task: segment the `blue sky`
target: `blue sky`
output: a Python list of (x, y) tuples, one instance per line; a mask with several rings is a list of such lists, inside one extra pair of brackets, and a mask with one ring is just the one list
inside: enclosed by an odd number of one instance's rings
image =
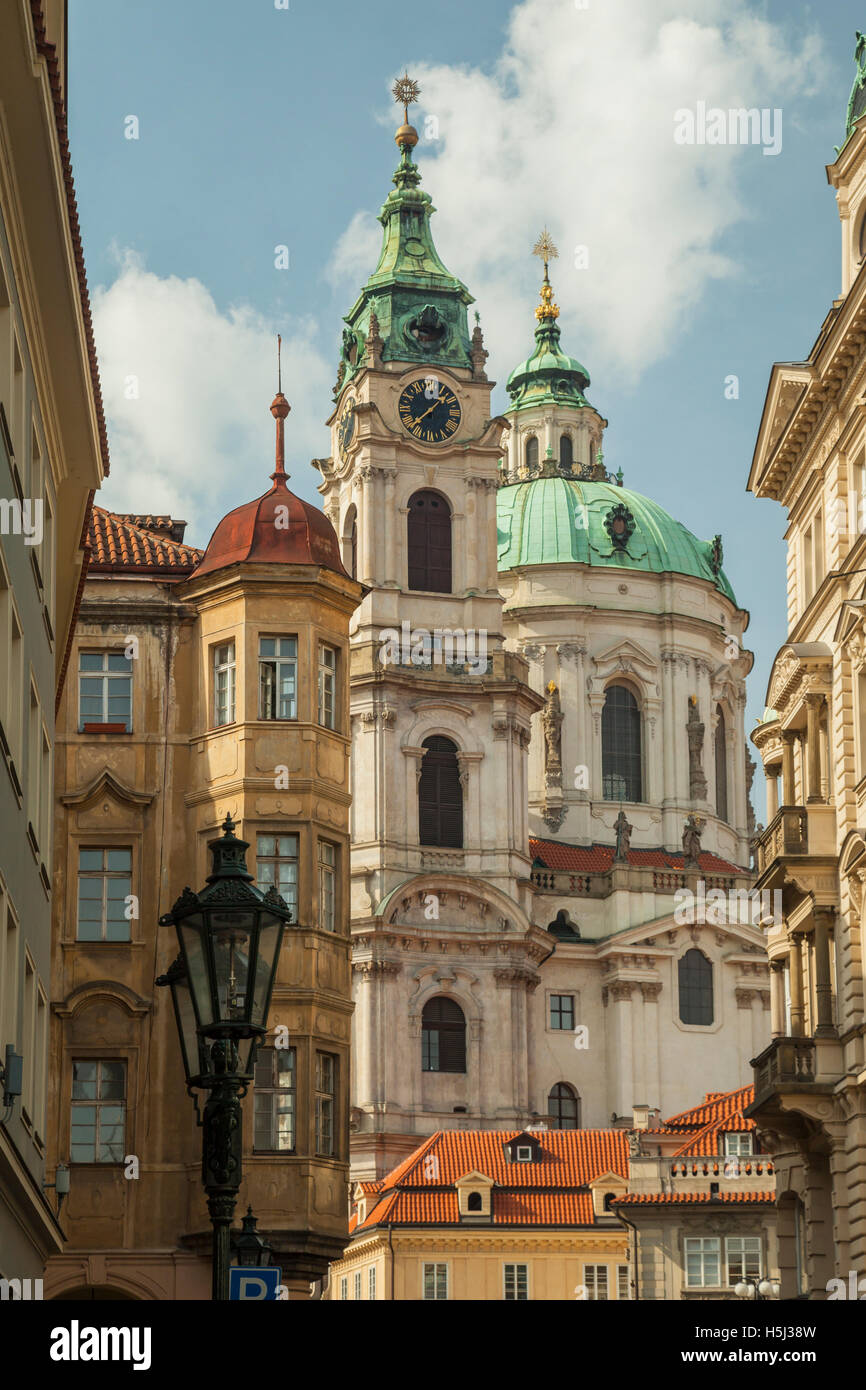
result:
[[(444, 1), (412, 11), (386, 0), (359, 5), (292, 0), (287, 11), (266, 0), (70, 0), (69, 94), (72, 155), (112, 443), (112, 477), (100, 500), (118, 509), (170, 509), (187, 517), (189, 541), (203, 545), (220, 514), (266, 487), (271, 464), (272, 338), (279, 329), (287, 340), (284, 387), (293, 407), (286, 438), (294, 489), (318, 501), (310, 456), (325, 452), (342, 317), (375, 259), (376, 213), (391, 184), (397, 111), (387, 89), (405, 65), (423, 81), (416, 125), (435, 114), (442, 132), (420, 143), (415, 155), (438, 209), (433, 228), (444, 260), (477, 297), (501, 410), (506, 373), (530, 348), (539, 269), (530, 254), (533, 233), (550, 224), (563, 252), (553, 271), (566, 348), (591, 371), (590, 398), (608, 420), (605, 459), (636, 490), (652, 496), (702, 538), (723, 533), (726, 571), (752, 619), (746, 641), (757, 653), (746, 726), (761, 710), (770, 661), (785, 636), (783, 510), (744, 492), (770, 364), (806, 356), (840, 283), (840, 241), (835, 199), (823, 172), (842, 136), (856, 30), (866, 15), (854, 2), (749, 4), (736, 0), (591, 0), (588, 14), (572, 1)], [(775, 158), (756, 148), (700, 152), (678, 148), (668, 134), (669, 109), (699, 101), (783, 109), (783, 146)], [(589, 245), (590, 269), (573, 267), (570, 247)], [(289, 246), (290, 270), (274, 269), (274, 247)], [(739, 376), (739, 400), (725, 400), (724, 379)], [(140, 395), (127, 401), (123, 382), (140, 377)], [(124, 138), (128, 115), (139, 120), (139, 140)]]

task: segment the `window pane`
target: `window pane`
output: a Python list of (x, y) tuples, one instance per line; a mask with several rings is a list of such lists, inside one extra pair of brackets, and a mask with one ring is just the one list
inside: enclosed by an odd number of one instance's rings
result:
[(127, 849), (108, 850), (108, 862), (107, 867), (109, 871), (131, 871), (131, 851)]
[(73, 1099), (96, 1099), (97, 1067), (96, 1062), (74, 1062), (73, 1067)]

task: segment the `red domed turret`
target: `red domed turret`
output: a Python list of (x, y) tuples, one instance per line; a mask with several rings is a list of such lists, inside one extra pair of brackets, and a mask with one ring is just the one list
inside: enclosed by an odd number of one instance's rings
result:
[(231, 511), (217, 524), (201, 562), (192, 574), (193, 578), (242, 562), (285, 564), (308, 564), (326, 567), (349, 579), (342, 563), (337, 536), (331, 523), (319, 508), (302, 500), (288, 489), (284, 461), (284, 423), (291, 407), (279, 389), (270, 408), (276, 420), (276, 461), (272, 488), (262, 496)]

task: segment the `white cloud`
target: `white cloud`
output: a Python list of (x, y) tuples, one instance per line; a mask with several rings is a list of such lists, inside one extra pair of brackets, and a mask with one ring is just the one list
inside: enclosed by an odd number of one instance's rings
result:
[(326, 272), (326, 277), (332, 285), (346, 283), (358, 288), (365, 282), (377, 264), (382, 242), (382, 227), (372, 212), (363, 209), (355, 213), (346, 229), (337, 241), (331, 261)]
[(164, 512), (190, 520), (189, 542), (204, 546), (215, 523), (227, 510), (267, 490), (273, 465), (275, 425), (268, 409), (276, 387), (276, 334), (282, 332), (282, 386), (292, 408), (286, 427), (286, 460), (293, 490), (318, 503), (310, 457), (328, 452), (328, 437), (322, 423), (329, 401), (335, 368), (319, 352), (313, 321), (272, 322), (247, 305), (233, 307), (223, 314), (200, 281), (154, 275), (134, 252), (120, 252), (120, 271), (114, 282), (93, 292), (94, 328), (110, 435), (111, 476), (98, 496), (98, 504), (121, 511)]
[[(493, 373), (500, 379), (531, 349), (540, 267), (528, 253), (545, 222), (561, 250), (551, 275), (562, 312), (563, 342), (598, 377), (616, 372), (630, 380), (669, 352), (711, 282), (738, 274), (738, 267), (718, 249), (722, 234), (749, 214), (742, 191), (747, 166), (776, 164), (757, 148), (675, 145), (674, 112), (703, 100), (709, 106), (779, 108), (793, 125), (786, 103), (817, 90), (824, 71), (819, 39), (800, 30), (796, 35), (757, 16), (746, 0), (595, 0), (584, 10), (570, 0), (525, 0), (512, 11), (505, 47), (487, 72), (460, 66), (409, 65), (422, 86), (415, 156), (437, 209), (433, 232), (445, 263), (466, 282), (479, 303)], [(336, 267), (360, 282), (351, 254), (366, 223), (358, 213), (339, 242)], [(424, 140), (424, 120), (438, 118), (439, 140)], [(575, 247), (587, 246), (589, 269), (575, 269)]]

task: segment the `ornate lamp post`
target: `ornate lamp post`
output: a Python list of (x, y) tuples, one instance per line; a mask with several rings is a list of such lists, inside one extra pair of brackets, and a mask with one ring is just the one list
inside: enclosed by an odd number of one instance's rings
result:
[(746, 1276), (735, 1285), (734, 1291), (737, 1297), (755, 1301), (778, 1299), (780, 1292), (780, 1283), (765, 1278), (757, 1279), (751, 1276)]
[(203, 1117), (202, 1181), (208, 1196), (208, 1209), (213, 1227), (213, 1299), (229, 1299), (230, 1227), (242, 1175), (242, 1114), (240, 1100), (249, 1087), (257, 1042), (264, 1035), (284, 928), (292, 917), (287, 905), (272, 886), (265, 895), (256, 887), (245, 863), (248, 843), (235, 837), (232, 816), (226, 815), (222, 836), (208, 842), (214, 863), (205, 888), (196, 894), (187, 886), (168, 914), (160, 918), (160, 925), (175, 925), (181, 954), (157, 983), (171, 988), (188, 1092), (194, 1096), (194, 1088), (207, 1091)]

